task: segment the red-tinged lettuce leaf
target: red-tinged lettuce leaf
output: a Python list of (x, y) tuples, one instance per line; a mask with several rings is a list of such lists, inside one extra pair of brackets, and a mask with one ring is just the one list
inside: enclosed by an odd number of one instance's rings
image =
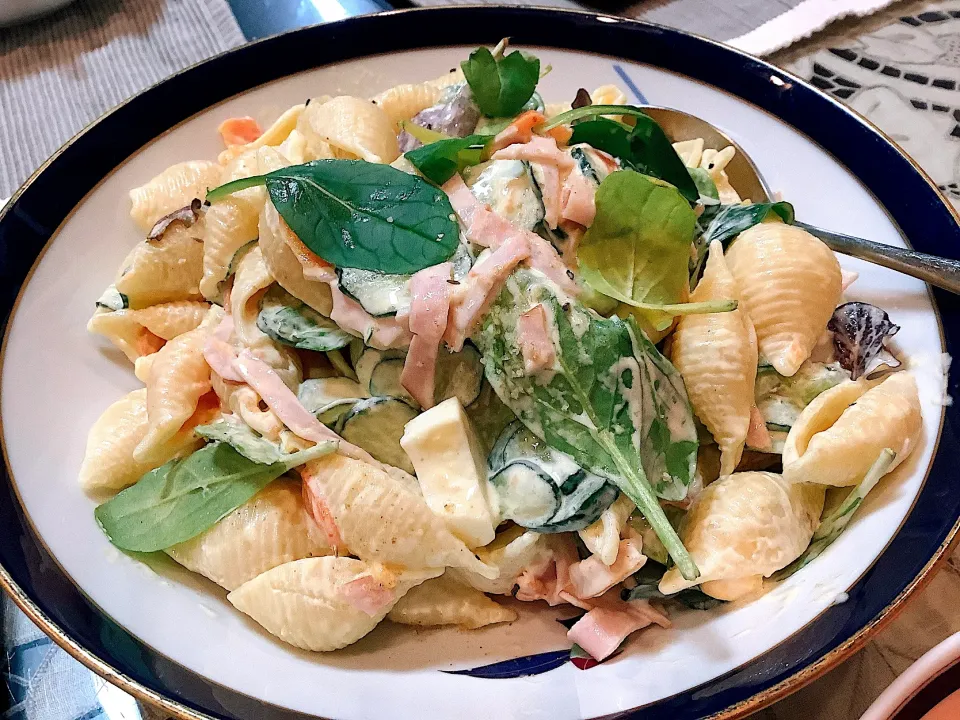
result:
[(569, 659), (574, 666), (581, 670), (586, 670), (608, 661), (621, 653), (627, 640), (624, 640), (616, 650), (609, 656), (603, 660), (597, 660), (576, 643), (573, 645), (569, 653)]

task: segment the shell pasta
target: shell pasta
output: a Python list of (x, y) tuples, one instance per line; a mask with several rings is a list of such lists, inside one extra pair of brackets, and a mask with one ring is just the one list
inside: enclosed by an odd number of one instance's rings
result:
[(843, 530), (824, 509), (828, 489), (855, 511), (878, 479), (904, 461), (918, 444), (923, 420), (916, 380), (895, 358), (896, 318), (868, 302), (841, 302), (841, 265), (826, 245), (797, 225), (789, 202), (752, 203), (726, 175), (736, 151), (695, 137), (671, 137), (615, 84), (544, 100), (536, 86), (548, 67), (503, 43), (493, 51), (481, 47), (448, 73), (355, 95), (317, 93), (262, 128), (251, 116), (218, 118), (222, 149), (215, 157), (155, 169), (130, 194), (130, 250), (94, 307), (88, 326), (114, 362), (129, 362), (142, 388), (103, 402), (106, 409), (90, 430), (78, 481), (97, 503), (94, 518), (112, 545), (131, 553), (163, 552), (273, 636), (302, 650), (332, 653), (374, 632), (369, 642), (391, 642), (379, 623), (481, 632), (549, 604), (582, 611), (567, 636), (584, 653), (604, 662), (631, 633), (650, 625), (669, 626), (671, 612), (708, 612), (719, 603), (745, 600), (814, 560)]

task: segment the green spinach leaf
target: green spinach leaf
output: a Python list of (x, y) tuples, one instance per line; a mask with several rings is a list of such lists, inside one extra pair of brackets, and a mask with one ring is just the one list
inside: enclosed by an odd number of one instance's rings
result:
[[(700, 196), (697, 186), (663, 129), (640, 108), (632, 106), (602, 105), (592, 105), (583, 107), (560, 114), (544, 125), (542, 129), (549, 129), (558, 125), (572, 123), (573, 135), (569, 144), (587, 143), (620, 159), (625, 166), (673, 184), (688, 202), (695, 203)], [(600, 117), (604, 115), (626, 115), (634, 118), (636, 124), (631, 128), (624, 124)]]
[(896, 453), (888, 448), (883, 450), (860, 483), (854, 487), (839, 505), (823, 519), (813, 536), (810, 545), (798, 559), (772, 576), (777, 581), (785, 579), (804, 567), (822, 554), (840, 535), (849, 523), (867, 495), (890, 469), (896, 458)]
[(676, 189), (629, 170), (614, 172), (604, 179), (596, 193), (596, 217), (579, 245), (577, 255), (582, 278), (594, 290), (624, 303), (650, 312), (652, 321), (659, 328), (668, 326), (672, 315), (702, 312), (730, 311), (736, 307), (736, 301), (701, 303), (681, 303), (687, 289), (691, 245), (696, 225), (696, 215)]
[(485, 135), (471, 135), (466, 137), (444, 139), (429, 143), (406, 153), (405, 157), (413, 164), (422, 175), (438, 185), (442, 185), (456, 173), (467, 167), (481, 163), (484, 157), (486, 147), (492, 138)]
[(211, 202), (248, 187), (265, 184), (274, 205), (283, 219), (306, 246), (319, 257), (339, 267), (367, 269), (393, 274), (410, 274), (447, 260), (456, 249), (459, 239), (459, 228), (451, 206), (445, 194), (421, 178), (386, 165), (356, 160), (319, 160), (288, 167), (263, 175), (231, 182), (213, 190), (206, 196)]
[[(549, 285), (527, 271), (518, 271), (509, 279), (474, 340), (482, 351), (486, 377), (500, 398), (530, 430), (554, 448), (571, 456), (583, 467), (613, 482), (635, 503), (653, 527), (685, 577), (697, 578), (697, 569), (662, 510), (656, 496), (676, 500), (684, 498), (695, 469), (697, 438), (691, 410), (680, 375), (634, 324), (616, 317), (605, 319), (572, 300), (560, 302)], [(529, 376), (525, 373), (516, 327), (520, 315), (540, 302), (546, 310), (555, 341), (556, 371)]]
[(324, 352), (341, 348), (350, 344), (354, 337), (341, 329), (335, 323), (304, 304), (278, 287), (274, 287), (267, 292), (262, 301), (257, 321), (258, 328), (275, 341), (300, 349)]
[(706, 229), (694, 241), (695, 252), (691, 264), (691, 287), (696, 285), (709, 247), (713, 240), (720, 240), (725, 247), (740, 233), (762, 222), (773, 212), (789, 225), (795, 221), (795, 212), (791, 203), (784, 201), (773, 203), (760, 203), (711, 206), (701, 215), (700, 225)]
[(540, 76), (540, 63), (537, 58), (526, 56), (517, 51), (496, 59), (488, 48), (482, 47), (472, 53), (467, 60), (461, 63), (465, 78), (473, 94), (474, 100), (483, 114), (489, 117), (506, 117), (518, 114), (534, 93)]
[(287, 456), (284, 460), (266, 465), (250, 460), (227, 443), (216, 443), (208, 445), (182, 460), (175, 460), (147, 473), (137, 483), (96, 508), (96, 519), (111, 542), (121, 549), (140, 552), (158, 551), (189, 539), (204, 531), (251, 498), (268, 484), (292, 468), (336, 450), (336, 443), (330, 442)]

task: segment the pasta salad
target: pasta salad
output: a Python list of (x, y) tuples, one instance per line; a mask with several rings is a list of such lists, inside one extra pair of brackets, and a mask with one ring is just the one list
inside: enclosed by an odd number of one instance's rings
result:
[(668, 627), (673, 607), (707, 608), (753, 595), (812, 561), (841, 533), (870, 489), (911, 453), (921, 430), (917, 383), (886, 345), (898, 328), (881, 308), (842, 298), (853, 278), (823, 243), (796, 225), (789, 202), (756, 203), (740, 197), (725, 172), (734, 148), (707, 148), (701, 138), (672, 138), (615, 86), (577, 90), (569, 103), (545, 104), (536, 87), (549, 67), (503, 44), (474, 51), (458, 68), (432, 81), (393, 87), (371, 98), (318, 96), (291, 108), (264, 130), (252, 118), (229, 118), (219, 128), (225, 147), (217, 159), (179, 162), (130, 192), (132, 220), (141, 236), (97, 304), (88, 328), (120, 348), (144, 386), (111, 404), (90, 431), (79, 481), (102, 500), (94, 516), (110, 541), (125, 552), (161, 552), (226, 589), (229, 602), (286, 643), (312, 651), (333, 651), (359, 640), (385, 619), (402, 625), (477, 627), (516, 620), (515, 599), (578, 609), (568, 637), (583, 654), (599, 662), (613, 655), (629, 635), (651, 624)]

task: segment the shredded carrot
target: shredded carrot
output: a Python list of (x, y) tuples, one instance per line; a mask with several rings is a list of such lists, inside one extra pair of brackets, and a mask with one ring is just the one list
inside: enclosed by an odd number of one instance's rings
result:
[(164, 346), (166, 341), (162, 338), (156, 335), (145, 328), (141, 328), (137, 335), (136, 342), (137, 352), (141, 357), (153, 354), (158, 351)]
[(538, 111), (530, 110), (521, 114), (509, 125), (496, 136), (489, 150), (491, 153), (513, 144), (529, 142), (533, 135), (533, 128), (546, 120), (545, 116)]
[(561, 125), (551, 129), (546, 132), (546, 135), (555, 139), (558, 145), (564, 145), (568, 143), (572, 137), (574, 131), (569, 126)]
[(264, 133), (258, 122), (250, 117), (238, 117), (236, 118), (230, 118), (222, 122), (218, 128), (218, 130), (225, 144), (228, 148), (234, 146), (247, 144), (256, 140)]

